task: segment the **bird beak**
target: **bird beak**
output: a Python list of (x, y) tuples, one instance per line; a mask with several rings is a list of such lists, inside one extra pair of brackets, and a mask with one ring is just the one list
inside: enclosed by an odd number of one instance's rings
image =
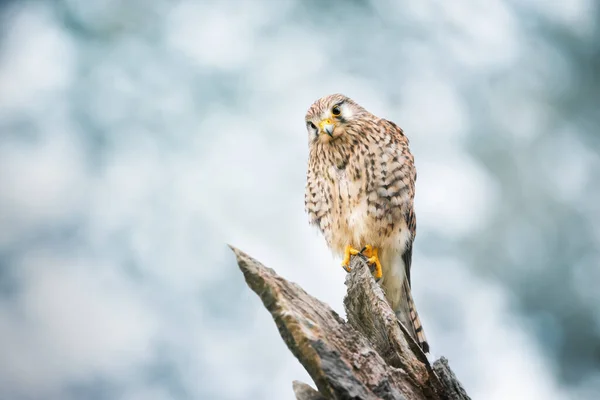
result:
[(333, 131), (335, 127), (335, 125), (331, 119), (323, 119), (319, 124), (320, 129), (321, 133), (325, 133), (332, 137)]

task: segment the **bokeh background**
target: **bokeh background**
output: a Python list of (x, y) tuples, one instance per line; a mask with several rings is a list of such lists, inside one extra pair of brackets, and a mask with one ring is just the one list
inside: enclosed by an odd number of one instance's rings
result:
[(409, 136), (419, 175), (416, 198), (418, 229), (413, 266), (413, 291), (435, 358), (445, 354), (473, 399), (600, 399), (600, 5), (592, 0), (549, 1), (523, 0), (402, 1), (398, 0), (299, 1), (85, 0), (9, 1), (0, 1), (0, 399), (293, 399), (291, 380), (311, 380), (287, 349), (258, 297), (247, 289), (226, 242), (241, 248), (343, 313), (344, 273), (316, 230), (308, 226), (303, 203), (307, 148), (303, 114), (315, 99), (335, 91), (345, 93), (376, 114), (397, 122)]

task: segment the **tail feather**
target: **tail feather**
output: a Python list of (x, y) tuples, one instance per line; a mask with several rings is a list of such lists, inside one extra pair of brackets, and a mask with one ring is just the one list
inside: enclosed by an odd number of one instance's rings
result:
[(429, 353), (429, 346), (419, 317), (412, 297), (410, 285), (406, 279), (403, 285), (403, 300), (396, 311), (396, 314), (399, 319), (408, 330), (420, 346), (424, 353)]

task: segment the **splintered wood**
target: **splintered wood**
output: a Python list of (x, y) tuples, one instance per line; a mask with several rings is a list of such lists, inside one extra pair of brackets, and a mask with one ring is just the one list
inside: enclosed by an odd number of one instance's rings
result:
[(348, 322), (344, 320), (326, 304), (308, 294), (299, 286), (286, 280), (246, 254), (232, 247), (248, 285), (261, 299), (264, 305), (271, 314), (284, 341), (313, 379), (318, 391), (303, 382), (294, 381), (293, 389), (297, 399), (305, 400), (336, 399), (390, 399), (407, 400), (436, 399), (463, 400), (470, 399), (449, 367), (446, 359), (442, 358), (431, 365), (415, 341), (395, 316), (388, 304), (381, 288), (374, 280), (364, 259), (360, 256), (354, 256), (351, 261), (351, 270), (346, 279), (348, 291), (344, 301)]

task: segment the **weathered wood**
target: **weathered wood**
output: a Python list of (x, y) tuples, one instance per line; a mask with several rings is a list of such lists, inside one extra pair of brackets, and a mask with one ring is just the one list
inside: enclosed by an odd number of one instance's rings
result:
[(307, 384), (299, 381), (293, 381), (293, 389), (297, 400), (327, 400), (320, 393)]
[(444, 357), (442, 357), (433, 363), (433, 369), (445, 388), (448, 400), (470, 400), (470, 399), (463, 387), (456, 377), (454, 373), (449, 367), (448, 360)]
[(351, 264), (352, 271), (347, 276), (348, 293), (344, 301), (348, 317), (347, 323), (326, 304), (309, 295), (298, 285), (288, 281), (239, 250), (232, 248), (249, 287), (256, 292), (272, 315), (282, 337), (288, 347), (315, 381), (318, 393), (308, 385), (297, 382), (293, 383), (297, 399), (319, 399), (318, 395), (325, 399), (456, 399), (465, 400), (469, 397), (452, 397), (462, 388), (445, 362), (444, 379), (440, 380), (419, 347), (395, 317), (386, 300), (381, 287), (373, 280), (366, 262), (359, 256), (353, 257)]
[(358, 256), (351, 259), (351, 272), (347, 274), (345, 283), (348, 288), (344, 301), (344, 305), (349, 323), (366, 337), (389, 365), (406, 371), (409, 379), (413, 381), (428, 398), (436, 398), (435, 393), (441, 391), (441, 384), (433, 372), (425, 355), (410, 333), (399, 321), (389, 305), (382, 288), (372, 278), (370, 270), (363, 257)]

